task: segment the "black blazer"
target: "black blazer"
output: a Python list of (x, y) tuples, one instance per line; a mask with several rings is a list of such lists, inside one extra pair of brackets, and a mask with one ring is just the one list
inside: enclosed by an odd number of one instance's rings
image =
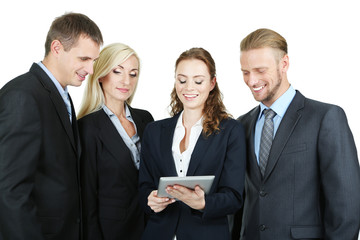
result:
[(260, 106), (239, 118), (240, 122), (245, 126), (247, 139), (248, 155), (246, 185), (246, 195), (241, 239), (252, 240), (260, 239), (264, 240), (307, 239), (346, 239), (357, 240), (360, 224), (360, 174), (356, 148), (344, 111), (339, 107), (319, 102), (305, 98), (301, 93), (297, 92), (281, 122), (274, 139), (263, 179), (261, 177), (254, 150), (254, 129)]
[[(139, 240), (144, 228), (145, 220), (144, 211), (140, 208), (138, 200), (138, 172), (131, 157), (131, 153), (122, 139), (116, 128), (106, 114), (102, 109), (79, 119), (79, 126), (83, 152), (81, 159), (82, 166), (81, 170), (82, 176), (84, 216), (84, 229), (85, 239), (103, 240), (117, 240), (121, 239), (134, 240)], [(150, 113), (144, 110), (129, 108), (136, 126), (138, 135), (141, 139), (145, 126), (154, 119)]]
[(179, 115), (174, 117), (149, 124), (145, 131), (142, 144), (142, 156), (139, 179), (140, 189), (140, 201), (146, 212), (151, 215), (147, 225), (142, 239), (170, 240), (176, 234), (178, 240), (205, 239), (209, 240), (230, 239), (227, 215), (232, 214), (242, 206), (242, 196), (245, 178), (245, 164), (246, 158), (245, 137), (242, 125), (234, 119), (223, 120), (220, 124), (220, 133), (214, 133), (208, 137), (201, 134), (193, 151), (187, 173), (188, 176), (215, 175), (215, 179), (209, 194), (205, 196), (206, 205), (204, 210), (200, 211), (192, 209), (180, 201), (171, 204), (161, 212), (155, 214), (147, 204), (147, 198), (152, 191), (157, 189), (160, 176), (177, 176), (176, 169), (172, 153), (172, 146), (174, 131)]
[(79, 183), (79, 167), (80, 145), (74, 107), (71, 125), (64, 101), (50, 78), (35, 62), (29, 72), (16, 78), (5, 85), (0, 91), (0, 239), (80, 239), (80, 211), (81, 205)]

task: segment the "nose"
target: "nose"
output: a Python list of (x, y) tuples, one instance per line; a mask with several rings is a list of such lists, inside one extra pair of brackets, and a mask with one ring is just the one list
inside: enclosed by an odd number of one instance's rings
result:
[(128, 74), (124, 74), (121, 78), (121, 84), (122, 82), (125, 86), (126, 85), (130, 84), (130, 76)]
[(190, 91), (194, 89), (194, 81), (193, 80), (189, 80), (187, 81), (186, 81), (185, 85), (185, 89), (188, 91)]
[(246, 80), (247, 85), (250, 86), (256, 85), (258, 83), (258, 79), (256, 75), (252, 73), (249, 73)]
[(90, 62), (86, 65), (85, 69), (88, 74), (93, 74), (93, 66), (94, 62), (92, 61), (88, 61)]

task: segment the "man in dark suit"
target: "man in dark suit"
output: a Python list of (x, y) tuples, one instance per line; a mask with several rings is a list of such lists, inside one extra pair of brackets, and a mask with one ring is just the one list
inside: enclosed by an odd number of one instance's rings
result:
[(268, 29), (258, 29), (247, 36), (241, 43), (241, 68), (245, 82), (260, 105), (238, 119), (246, 129), (248, 156), (245, 193), (246, 197), (243, 213), (240, 239), (246, 240), (324, 239), (341, 240), (354, 240), (358, 237), (360, 222), (360, 173), (356, 147), (344, 112), (340, 107), (312, 100), (304, 97), (300, 92), (293, 89), (287, 78), (287, 72), (289, 65), (286, 40), (280, 34)]
[(65, 240), (81, 238), (81, 209), (79, 167), (80, 148), (75, 111), (70, 97), (67, 92), (67, 85), (79, 86), (88, 74), (92, 74), (93, 62), (99, 55), (100, 47), (103, 42), (101, 32), (95, 23), (85, 15), (73, 13), (69, 13), (56, 18), (53, 22), (48, 33), (45, 45), (45, 57), (42, 62), (34, 63), (29, 72), (14, 79), (5, 85), (0, 91), (0, 239), (48, 239)]

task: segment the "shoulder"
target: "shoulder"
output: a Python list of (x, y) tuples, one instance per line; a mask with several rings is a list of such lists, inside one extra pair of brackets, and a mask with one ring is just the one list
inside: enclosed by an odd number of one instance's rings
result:
[(260, 109), (259, 111), (259, 106), (255, 107), (248, 112), (244, 114), (237, 118), (237, 120), (243, 124), (245, 126), (247, 126), (252, 120), (258, 116)]
[(236, 120), (232, 118), (229, 118), (222, 120), (219, 127), (220, 129), (220, 133), (227, 133), (225, 132), (232, 133), (235, 131), (235, 132), (243, 134), (244, 133), (244, 129), (243, 124), (239, 121)]
[(316, 115), (320, 117), (324, 117), (329, 115), (333, 116), (336, 115), (341, 116), (341, 115), (345, 116), (345, 112), (344, 111), (340, 106), (333, 104), (319, 101), (308, 98), (304, 98), (304, 107), (303, 111), (308, 113), (312, 115)]
[(79, 130), (81, 131), (85, 131), (88, 129), (93, 129), (91, 130), (99, 129), (102, 124), (104, 120), (104, 117), (106, 120), (106, 115), (104, 111), (101, 109), (97, 111), (89, 114), (83, 117), (76, 122), (78, 122)]
[(130, 106), (129, 107), (130, 111), (132, 115), (135, 115), (144, 120), (147, 122), (151, 122), (154, 121), (153, 117), (149, 111), (142, 109), (134, 108)]

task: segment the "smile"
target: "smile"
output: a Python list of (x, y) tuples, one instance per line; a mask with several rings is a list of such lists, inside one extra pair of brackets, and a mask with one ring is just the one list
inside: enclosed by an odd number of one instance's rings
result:
[(192, 99), (197, 97), (199, 95), (197, 94), (183, 94), (183, 96), (187, 99)]
[(85, 80), (85, 78), (87, 74), (83, 75), (82, 75), (78, 73), (77, 74), (80, 78), (81, 80)]
[(122, 88), (118, 88), (116, 89), (123, 93), (127, 93), (129, 90), (130, 89)]
[(261, 90), (266, 86), (262, 86), (258, 87), (255, 88), (254, 86), (253, 90), (256, 92)]

